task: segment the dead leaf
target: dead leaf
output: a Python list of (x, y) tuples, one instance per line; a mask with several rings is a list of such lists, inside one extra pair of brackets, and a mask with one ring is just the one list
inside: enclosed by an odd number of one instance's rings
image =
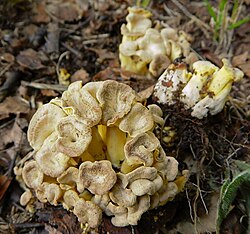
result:
[(147, 100), (153, 93), (154, 89), (154, 85), (151, 86), (143, 90), (138, 93), (140, 99), (138, 100), (142, 101)]
[(45, 67), (41, 62), (41, 60), (39, 56), (38, 52), (32, 49), (26, 49), (28, 50), (21, 51), (16, 58), (18, 63), (19, 64), (25, 68), (27, 68), (33, 70), (37, 70), (41, 69)]
[(88, 73), (85, 69), (81, 69), (77, 71), (71, 76), (71, 82), (80, 81), (80, 79), (83, 83), (84, 84), (85, 84), (90, 81), (90, 77)]
[(42, 89), (44, 90), (41, 90), (42, 95), (44, 96), (53, 97), (57, 97), (58, 96), (58, 92), (57, 94), (54, 90), (46, 89)]
[(250, 78), (250, 61), (247, 61), (247, 62), (238, 66), (244, 73), (246, 76)]
[(246, 62), (248, 58), (249, 60), (250, 56), (248, 51), (245, 51), (245, 52), (239, 55), (233, 57), (232, 61), (232, 65), (235, 66), (236, 66), (246, 63)]
[(35, 4), (33, 10), (33, 15), (34, 13), (33, 19), (35, 22), (40, 23), (46, 23), (50, 22), (50, 17), (46, 11), (45, 8), (46, 1), (39, 1), (41, 2), (36, 3), (38, 2), (33, 3)]
[(30, 108), (29, 103), (20, 97), (16, 96), (12, 97), (8, 97), (1, 103), (0, 104), (0, 116), (3, 115), (15, 114), (24, 113), (29, 113)]
[(101, 63), (105, 60), (114, 59), (118, 57), (114, 54), (115, 53), (109, 51), (106, 49), (90, 48), (89, 49), (89, 50), (95, 52), (98, 56), (97, 62), (98, 61), (100, 63)]
[(64, 2), (60, 1), (54, 2), (53, 0), (52, 4), (48, 4), (46, 7), (47, 11), (53, 16), (62, 21), (68, 21), (68, 22), (81, 19), (82, 15), (82, 13), (81, 9), (77, 7), (77, 5), (73, 2)]
[(13, 179), (11, 179), (4, 175), (1, 175), (0, 178), (0, 201), (1, 201), (5, 194), (12, 180)]

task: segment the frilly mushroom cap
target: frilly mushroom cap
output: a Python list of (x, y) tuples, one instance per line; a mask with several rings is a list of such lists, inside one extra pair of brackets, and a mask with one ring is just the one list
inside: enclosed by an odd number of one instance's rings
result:
[(151, 59), (150, 58), (151, 62), (153, 58), (154, 57), (160, 54), (166, 54), (166, 50), (164, 45), (163, 42), (161, 35), (157, 29), (154, 29), (150, 28), (149, 30), (148, 28), (144, 36), (139, 41), (139, 48), (145, 52), (146, 53), (148, 53), (148, 55)]
[(57, 134), (53, 133), (46, 139), (44, 143), (42, 148), (36, 153), (34, 157), (40, 168), (42, 172), (46, 175), (53, 177), (57, 177), (61, 175), (70, 165), (70, 157), (64, 154), (57, 151), (55, 143), (57, 139)]
[(100, 119), (101, 119), (102, 111), (97, 101), (89, 92), (82, 88), (82, 83), (83, 82), (79, 81), (73, 83), (69, 86), (67, 91), (64, 91), (63, 96), (62, 94), (62, 99), (64, 107), (68, 107), (73, 109), (73, 115), (74, 115), (81, 121), (85, 122), (91, 127), (99, 123)]
[(99, 226), (101, 222), (102, 218), (102, 210), (97, 205), (90, 201), (86, 201), (83, 199), (79, 199), (75, 204), (73, 212), (78, 218), (79, 222), (84, 223), (88, 223), (89, 227), (91, 228), (95, 228)]
[(60, 184), (60, 187), (63, 189), (68, 189), (76, 187), (76, 185), (78, 178), (78, 168), (74, 167), (70, 167), (60, 175), (57, 179), (57, 180)]
[(105, 211), (105, 210), (107, 206), (110, 201), (109, 193), (107, 193), (103, 195), (94, 195), (91, 200), (93, 202), (97, 205), (103, 210)]
[(146, 166), (151, 166), (153, 162), (154, 158), (153, 157), (153, 152), (160, 144), (159, 140), (156, 137), (152, 132), (146, 132), (148, 133), (143, 133), (138, 135), (134, 138), (133, 138), (126, 143), (124, 148), (125, 152), (125, 156), (128, 162), (128, 164), (142, 164)]
[(141, 217), (143, 213), (147, 211), (149, 209), (150, 205), (150, 196), (148, 195), (143, 195), (145, 196), (138, 197), (138, 201), (134, 206), (128, 207), (128, 214), (127, 219), (130, 225), (137, 225), (137, 224)]
[(107, 160), (103, 160), (101, 161), (97, 161), (93, 163), (88, 161), (82, 163), (79, 168), (78, 183), (78, 187), (77, 185), (78, 190), (82, 190), (84, 188), (88, 189), (91, 193), (99, 195), (102, 195), (106, 193), (113, 187), (116, 182), (117, 179), (116, 174), (112, 167), (111, 163)]
[(135, 93), (133, 89), (129, 86), (115, 81), (109, 80), (105, 81), (104, 81), (102, 86), (97, 92), (97, 98), (100, 103), (103, 112), (102, 119), (102, 124), (109, 126), (114, 123), (128, 113), (135, 98)]
[(123, 188), (126, 188), (128, 184), (133, 182), (134, 181), (138, 179), (143, 179), (154, 180), (157, 176), (157, 169), (153, 167), (148, 167), (143, 166), (139, 167), (134, 170), (133, 171), (126, 174), (121, 173), (117, 173), (117, 177), (121, 180), (121, 184)]
[(76, 120), (75, 117), (71, 116), (67, 116), (60, 121), (57, 126), (57, 130), (59, 137), (56, 144), (57, 144), (57, 148), (59, 152), (63, 153), (71, 157), (75, 157), (79, 156), (84, 153), (84, 152), (87, 148), (91, 142), (92, 138), (91, 128), (86, 124)]
[(62, 189), (60, 188), (58, 184), (51, 183), (51, 184), (46, 185), (45, 188), (45, 192), (47, 200), (49, 203), (56, 206), (58, 204), (58, 200), (62, 197), (63, 193)]
[(123, 207), (127, 207), (131, 206), (135, 204), (137, 198), (135, 194), (130, 190), (132, 189), (123, 188), (123, 187), (121, 183), (123, 183), (119, 180), (118, 179), (116, 183), (113, 187), (109, 193), (110, 199), (116, 204)]
[(167, 179), (167, 181), (173, 181), (176, 177), (178, 173), (178, 162), (174, 157), (166, 156), (162, 158), (162, 160), (155, 163), (153, 165), (157, 170), (160, 174), (164, 180)]
[(152, 14), (148, 11), (142, 8), (134, 7), (129, 7), (128, 9), (129, 13), (126, 19), (128, 23), (127, 24), (122, 26), (121, 32), (123, 35), (132, 36), (139, 36), (144, 34), (146, 30), (152, 26), (152, 23), (150, 19), (148, 18), (150, 18)]
[(33, 149), (37, 150), (41, 147), (43, 143), (50, 134), (55, 131), (55, 128), (58, 123), (62, 118), (66, 116), (65, 112), (59, 107), (53, 104), (49, 103), (48, 103), (39, 108), (35, 114), (33, 116), (29, 124), (28, 132), (27, 134), (28, 140)]
[(21, 196), (20, 199), (20, 203), (22, 206), (26, 206), (31, 200), (33, 196), (30, 190), (25, 191)]
[(80, 199), (77, 193), (78, 192), (76, 192), (73, 190), (68, 190), (64, 192), (63, 197), (63, 207), (67, 209), (68, 210), (74, 208), (77, 201)]
[(25, 163), (22, 172), (22, 177), (26, 185), (30, 188), (36, 189), (40, 185), (42, 184), (44, 176), (43, 172), (40, 169), (36, 161), (32, 160)]
[(136, 196), (142, 196), (146, 194), (151, 195), (152, 195), (156, 192), (161, 188), (163, 184), (163, 180), (162, 180), (161, 176), (158, 175), (153, 181), (146, 179), (139, 179), (132, 182), (129, 186), (129, 187)]
[(150, 130), (154, 127), (154, 122), (153, 117), (149, 110), (144, 106), (140, 103), (135, 103), (132, 107), (130, 111), (121, 121), (119, 125), (119, 127), (123, 132), (127, 132), (132, 137), (134, 137), (142, 133), (144, 133)]
[(163, 113), (161, 108), (158, 105), (154, 104), (150, 104), (152, 105), (148, 105), (147, 108), (148, 108), (150, 112), (153, 117), (154, 122), (161, 125), (162, 126), (163, 126), (165, 122), (163, 118), (161, 117), (163, 117)]

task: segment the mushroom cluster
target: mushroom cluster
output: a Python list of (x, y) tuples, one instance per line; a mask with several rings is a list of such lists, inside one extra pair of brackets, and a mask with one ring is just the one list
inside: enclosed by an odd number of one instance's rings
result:
[(189, 63), (197, 60), (196, 55), (191, 51), (190, 46), (191, 37), (187, 35), (184, 31), (178, 31), (170, 27), (163, 28), (159, 22), (156, 22), (153, 28), (153, 23), (150, 18), (152, 13), (142, 8), (134, 7), (128, 8), (129, 13), (126, 18), (128, 24), (123, 24), (121, 28), (121, 34), (123, 35), (122, 42), (119, 47), (119, 55), (121, 63), (121, 67), (125, 70), (141, 75), (158, 78), (159, 76), (168, 66), (172, 62), (176, 59), (181, 57), (185, 57), (185, 61)]
[(142, 214), (148, 210), (164, 204), (175, 197), (182, 189), (188, 177), (187, 171), (179, 172), (177, 160), (173, 157), (167, 156), (153, 132), (155, 126), (163, 122), (161, 109), (157, 105), (153, 104), (146, 107), (138, 101), (137, 95), (131, 87), (115, 81), (108, 80), (99, 82), (91, 82), (83, 86), (81, 82), (72, 83), (61, 97), (52, 100), (38, 109), (31, 120), (28, 130), (28, 139), (34, 150), (34, 157), (15, 170), (18, 179), (25, 184), (26, 190), (23, 194), (20, 201), (21, 205), (27, 205), (31, 198), (36, 198), (43, 203), (48, 202), (53, 205), (62, 204), (64, 208), (73, 212), (81, 223), (87, 224), (89, 228), (97, 228), (101, 222), (103, 212), (112, 217), (112, 223), (116, 226), (136, 225)]
[(191, 115), (197, 118), (201, 119), (209, 114), (214, 115), (220, 112), (223, 108), (230, 92), (233, 82), (236, 82), (242, 79), (244, 75), (242, 71), (236, 68), (233, 68), (229, 61), (222, 58), (223, 66), (219, 68), (208, 61), (197, 61), (192, 65), (193, 71), (189, 72), (185, 63), (179, 63), (171, 64), (160, 77), (157, 82), (154, 89), (154, 95), (159, 103), (170, 105), (174, 105), (177, 101), (181, 101), (184, 105), (185, 109), (192, 109)]

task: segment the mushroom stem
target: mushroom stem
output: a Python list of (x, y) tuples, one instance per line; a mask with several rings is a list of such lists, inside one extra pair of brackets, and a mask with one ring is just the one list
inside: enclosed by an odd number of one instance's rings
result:
[(107, 147), (107, 159), (111, 162), (114, 167), (119, 168), (120, 168), (123, 160), (124, 160), (125, 156), (124, 150), (124, 146), (126, 142), (126, 133), (123, 132), (116, 127), (107, 127), (106, 141)]
[(103, 141), (101, 136), (98, 131), (97, 127), (93, 127), (92, 130), (92, 140), (87, 150), (97, 161), (101, 160), (105, 160), (106, 158), (106, 153), (105, 155), (106, 147)]

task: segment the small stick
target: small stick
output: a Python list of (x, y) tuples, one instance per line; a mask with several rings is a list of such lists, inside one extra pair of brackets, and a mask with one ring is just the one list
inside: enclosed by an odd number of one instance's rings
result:
[(48, 89), (57, 91), (61, 92), (66, 90), (67, 88), (67, 87), (63, 85), (47, 84), (43, 83), (31, 82), (21, 81), (21, 84), (25, 86), (34, 88), (39, 89)]

